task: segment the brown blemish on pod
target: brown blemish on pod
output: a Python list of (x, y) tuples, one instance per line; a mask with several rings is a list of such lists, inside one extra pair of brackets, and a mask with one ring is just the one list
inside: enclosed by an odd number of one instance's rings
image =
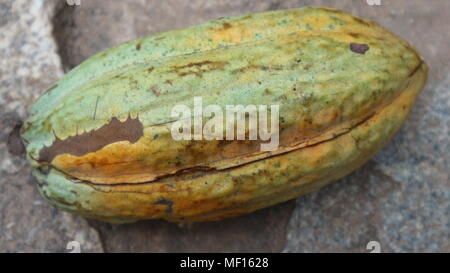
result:
[(364, 54), (369, 50), (369, 46), (366, 44), (350, 43), (350, 50), (356, 53), (360, 54)]
[(351, 32), (347, 34), (352, 37), (357, 39), (358, 38), (361, 36), (359, 33), (358, 33)]
[(226, 62), (222, 62), (212, 61), (206, 60), (208, 61), (196, 62), (195, 62), (180, 66), (175, 66), (174, 68), (174, 72), (176, 72), (181, 77), (193, 74), (199, 77), (202, 77), (202, 74), (208, 72), (215, 70), (221, 69), (227, 64)]
[(152, 93), (154, 93), (157, 97), (161, 95), (161, 91), (156, 87), (152, 87), (151, 89)]
[(173, 211), (172, 206), (173, 206), (173, 202), (170, 200), (163, 198), (153, 204), (158, 205), (166, 205), (167, 207), (168, 208), (164, 211), (167, 213), (171, 213)]
[(39, 161), (51, 162), (57, 155), (64, 154), (69, 154), (77, 156), (82, 156), (89, 153), (95, 152), (100, 149), (109, 144), (120, 141), (128, 141), (135, 144), (143, 135), (143, 126), (137, 117), (135, 120), (130, 117), (125, 121), (121, 122), (114, 116), (109, 123), (96, 130), (89, 131), (79, 135), (69, 137), (63, 140), (62, 140), (57, 137), (51, 146), (42, 149), (39, 154)]
[(246, 71), (253, 70), (272, 71), (280, 71), (285, 69), (282, 67), (273, 66), (259, 65), (258, 65), (251, 64), (234, 70), (231, 73), (233, 74), (242, 73)]
[(226, 23), (223, 24), (223, 29), (226, 29), (224, 30), (231, 28), (232, 27), (231, 24), (230, 24), (226, 22)]
[(136, 49), (138, 52), (141, 48), (141, 43), (140, 42), (136, 44)]

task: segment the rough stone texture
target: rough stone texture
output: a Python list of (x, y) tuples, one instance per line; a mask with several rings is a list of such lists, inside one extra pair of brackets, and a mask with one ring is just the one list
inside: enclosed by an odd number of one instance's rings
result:
[(7, 146), (8, 135), (18, 122), (26, 117), (26, 110), (37, 97), (49, 87), (55, 80), (63, 75), (62, 68), (53, 37), (50, 22), (54, 3), (48, 1), (44, 6), (42, 1), (29, 1), (25, 0), (7, 1), (1, 0), (0, 5), (0, 180), (0, 252), (66, 252), (67, 242), (75, 240), (80, 242), (82, 252), (101, 252), (102, 248), (97, 231), (90, 227), (84, 219), (54, 209), (43, 200), (37, 192), (35, 184), (30, 174), (31, 169), (23, 157), (8, 155)]
[[(449, 134), (450, 118), (450, 31), (448, 27), (449, 0), (424, 1), (420, 0), (381, 0), (382, 6), (369, 6), (366, 1), (296, 0), (223, 0), (219, 1), (197, 0), (168, 0), (164, 1), (138, 0), (83, 1), (79, 7), (69, 7), (60, 0), (53, 17), (54, 1), (12, 1), (0, 0), (0, 155), (0, 247), (1, 251), (65, 251), (65, 244), (71, 240), (80, 240), (82, 251), (135, 252), (240, 251), (305, 252), (367, 252), (366, 246), (369, 241), (379, 241), (383, 252), (421, 251), (426, 252), (450, 252), (450, 246), (450, 190)], [(128, 40), (166, 30), (188, 26), (218, 17), (267, 10), (300, 7), (307, 5), (328, 5), (375, 20), (406, 39), (418, 48), (431, 68), (429, 82), (410, 118), (392, 142), (360, 170), (316, 193), (248, 215), (215, 223), (175, 224), (162, 221), (148, 221), (129, 225), (117, 226), (86, 220), (50, 208), (38, 195), (29, 174), (30, 169), (23, 159), (7, 154), (6, 144), (9, 132), (18, 122), (26, 117), (26, 109), (38, 96), (66, 71), (98, 51)]]
[(233, 252), (280, 252), (286, 244), (286, 227), (295, 204), (294, 200), (243, 216), (218, 222), (192, 223), (170, 223), (162, 220), (144, 221), (127, 225), (114, 225), (96, 222), (91, 222), (100, 232), (105, 251), (110, 252)]

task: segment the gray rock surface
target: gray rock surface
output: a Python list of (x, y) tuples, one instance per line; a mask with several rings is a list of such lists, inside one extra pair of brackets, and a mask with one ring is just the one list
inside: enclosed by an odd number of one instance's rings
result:
[[(0, 0), (0, 220), (0, 250), (8, 252), (65, 252), (68, 241), (79, 240), (82, 252), (176, 252), (199, 251), (338, 252), (367, 252), (366, 246), (369, 241), (378, 241), (383, 252), (421, 251), (426, 252), (450, 252), (450, 246), (450, 189), (449, 135), (450, 117), (450, 31), (448, 27), (449, 1), (443, 0), (426, 1), (416, 0), (381, 0), (382, 6), (369, 6), (366, 1), (296, 0), (225, 0), (219, 1), (197, 0), (168, 0), (164, 1), (140, 0), (81, 1), (81, 7), (69, 7), (63, 1), (23, 0)], [(52, 209), (38, 194), (30, 174), (30, 168), (22, 157), (7, 153), (8, 134), (27, 114), (27, 110), (34, 100), (68, 70), (98, 51), (131, 39), (171, 29), (185, 27), (218, 17), (267, 10), (300, 7), (306, 5), (325, 5), (339, 8), (375, 20), (406, 39), (418, 48), (431, 68), (429, 81), (408, 121), (393, 141), (358, 171), (316, 193), (244, 216), (215, 223), (178, 224), (161, 221), (148, 221), (127, 225), (117, 226), (91, 221)]]
[(52, 35), (52, 18), (54, 2), (18, 0), (14, 1), (0, 1), (0, 138), (0, 252), (65, 252), (67, 243), (76, 240), (80, 242), (82, 252), (101, 252), (102, 248), (97, 231), (90, 227), (84, 219), (57, 210), (46, 203), (37, 192), (35, 184), (30, 174), (31, 168), (22, 157), (10, 155), (7, 150), (7, 141), (9, 132), (14, 128), (19, 121), (25, 119), (28, 107), (56, 80), (63, 75), (61, 62), (57, 52), (57, 47)]

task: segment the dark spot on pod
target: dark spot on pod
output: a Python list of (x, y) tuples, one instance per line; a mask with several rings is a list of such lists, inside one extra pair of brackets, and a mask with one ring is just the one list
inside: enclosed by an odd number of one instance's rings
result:
[(138, 50), (138, 52), (141, 48), (141, 43), (140, 42), (136, 44), (136, 50)]
[(205, 65), (222, 64), (224, 63), (215, 62), (207, 60), (205, 61), (197, 62), (193, 62), (185, 65), (179, 66), (174, 67), (177, 69), (178, 69), (194, 67), (200, 67)]
[(353, 52), (360, 54), (364, 54), (369, 50), (369, 46), (366, 44), (351, 43), (350, 46), (350, 50)]
[(173, 209), (172, 210), (173, 202), (171, 200), (165, 199), (163, 198), (153, 204), (158, 205), (166, 205), (167, 207), (168, 208), (164, 211), (167, 213), (172, 213)]
[(221, 69), (228, 63), (226, 62), (218, 62), (206, 60), (206, 61), (199, 62), (195, 62), (180, 66), (175, 66), (173, 71), (179, 75), (181, 77), (192, 74), (197, 76), (202, 78), (202, 74), (208, 72), (215, 70)]
[(121, 75), (116, 75), (112, 78), (117, 79), (128, 79), (128, 77)]
[(223, 29), (226, 29), (224, 30), (231, 28), (232, 27), (231, 24), (230, 24), (226, 22), (226, 23), (223, 24)]
[(160, 96), (161, 92), (157, 87), (152, 87), (151, 90), (156, 96)]
[(360, 34), (351, 32), (347, 34), (354, 38), (359, 38), (360, 36)]

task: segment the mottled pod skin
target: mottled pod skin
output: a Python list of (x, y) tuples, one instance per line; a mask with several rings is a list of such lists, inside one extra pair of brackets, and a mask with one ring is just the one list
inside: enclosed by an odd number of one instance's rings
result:
[[(41, 193), (52, 204), (62, 209), (100, 220), (119, 223), (143, 219), (162, 218), (172, 221), (203, 221), (218, 220), (243, 214), (306, 194), (348, 174), (366, 162), (398, 130), (413, 106), (416, 97), (425, 84), (428, 68), (413, 48), (404, 41), (373, 22), (331, 8), (304, 8), (267, 12), (220, 19), (185, 29), (167, 32), (129, 42), (95, 55), (68, 73), (35, 103), (21, 133)], [(193, 96), (202, 97), (204, 105), (280, 105), (280, 147), (274, 152), (260, 152), (260, 141), (239, 141), (173, 140), (170, 130), (173, 119), (170, 114), (174, 105), (183, 104), (193, 107)]]

